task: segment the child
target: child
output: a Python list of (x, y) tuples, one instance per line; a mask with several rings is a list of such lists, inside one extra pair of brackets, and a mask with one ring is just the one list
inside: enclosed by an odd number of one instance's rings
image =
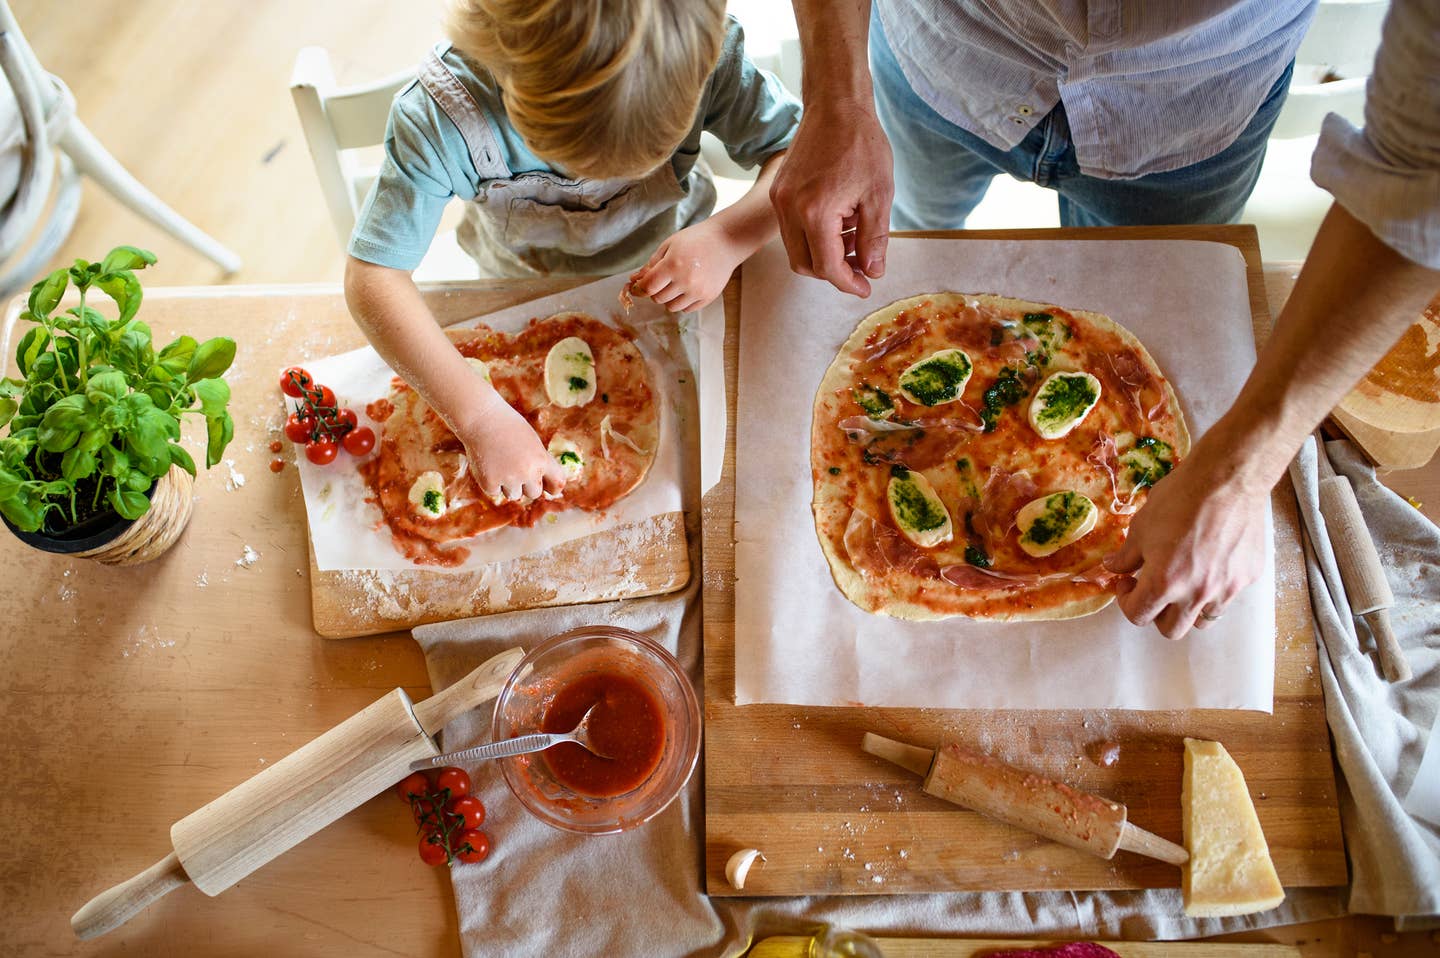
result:
[[(457, 238), (488, 276), (610, 274), (638, 268), (631, 289), (674, 311), (697, 309), (715, 298), (736, 266), (778, 232), (767, 189), (798, 124), (800, 105), (745, 57), (740, 26), (724, 14), (724, 0), (452, 0), (447, 26), (454, 45), (437, 47), (392, 106), (381, 172), (361, 211), (349, 247), (345, 285), (350, 310), (378, 352), (430, 404), (464, 443), (471, 469), (485, 494), (512, 500), (560, 490), (564, 477), (528, 423), (464, 362), (434, 321), (409, 275), (421, 261), (451, 195), (471, 200)], [(702, 129), (717, 135), (737, 163), (762, 166), (757, 181), (740, 201), (708, 220), (716, 193), (698, 154)]]

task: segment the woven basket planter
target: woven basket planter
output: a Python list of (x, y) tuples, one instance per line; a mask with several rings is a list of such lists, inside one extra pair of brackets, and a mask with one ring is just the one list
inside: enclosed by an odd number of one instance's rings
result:
[(190, 518), (193, 508), (193, 478), (186, 472), (173, 464), (168, 473), (155, 483), (149, 494), (151, 505), (148, 511), (132, 522), (117, 518), (115, 522), (81, 539), (60, 539), (36, 533), (23, 533), (11, 527), (16, 536), (29, 545), (44, 551), (91, 559), (109, 565), (124, 566), (137, 565), (158, 558), (178, 540)]

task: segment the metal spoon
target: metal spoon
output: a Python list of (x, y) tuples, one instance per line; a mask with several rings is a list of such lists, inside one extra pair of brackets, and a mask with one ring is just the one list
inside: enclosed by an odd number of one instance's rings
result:
[(600, 758), (609, 758), (594, 747), (589, 740), (589, 722), (598, 704), (589, 708), (574, 729), (567, 733), (535, 733), (495, 742), (412, 762), (409, 769), (415, 771), (467, 762), (474, 762), (537, 752), (565, 742), (575, 742)]

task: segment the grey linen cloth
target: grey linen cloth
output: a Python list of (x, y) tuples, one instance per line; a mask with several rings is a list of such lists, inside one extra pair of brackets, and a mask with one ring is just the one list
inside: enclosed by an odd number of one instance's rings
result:
[(1341, 772), (1340, 809), (1352, 871), (1349, 907), (1353, 912), (1397, 916), (1440, 915), (1440, 830), (1409, 815), (1401, 806), (1422, 758), (1440, 703), (1440, 530), (1402, 498), (1383, 486), (1350, 442), (1332, 442), (1325, 444), (1336, 473), (1350, 479), (1396, 600), (1390, 618), (1414, 674), (1410, 681), (1391, 685), (1383, 677), (1367, 623), (1352, 615), (1319, 509), (1317, 446), (1312, 437), (1290, 467), (1307, 533), (1307, 565), (1321, 651), (1319, 659), (1328, 719)]

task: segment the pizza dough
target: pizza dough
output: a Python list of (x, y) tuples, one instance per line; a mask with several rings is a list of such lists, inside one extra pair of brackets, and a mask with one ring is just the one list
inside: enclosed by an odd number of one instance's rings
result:
[[(469, 552), (458, 542), (506, 525), (533, 526), (548, 514), (566, 509), (603, 510), (638, 486), (653, 463), (659, 440), (657, 399), (644, 358), (629, 334), (582, 313), (566, 313), (535, 320), (513, 337), (482, 326), (446, 331), (457, 349), (512, 407), (523, 415), (565, 470), (568, 481), (560, 497), (497, 503), (484, 496), (469, 470), (463, 445), (428, 404), (397, 376), (389, 397), (370, 404), (366, 413), (380, 425), (376, 454), (358, 467), (399, 551), (419, 565), (459, 566)], [(558, 403), (549, 395), (559, 382), (564, 388)], [(557, 363), (565, 375), (556, 378)]]
[[(956, 616), (1005, 620), (1064, 619), (1093, 613), (1113, 601), (1113, 578), (1100, 562), (1123, 544), (1130, 517), (1153, 486), (1188, 453), (1190, 441), (1177, 397), (1145, 348), (1132, 334), (1103, 314), (993, 296), (946, 292), (913, 297), (879, 309), (859, 323), (825, 374), (816, 395), (811, 438), (814, 516), (820, 543), (837, 585), (850, 600), (864, 610), (918, 621)], [(911, 389), (916, 368), (939, 354), (946, 364)], [(946, 516), (936, 515), (926, 490), (933, 490)]]

